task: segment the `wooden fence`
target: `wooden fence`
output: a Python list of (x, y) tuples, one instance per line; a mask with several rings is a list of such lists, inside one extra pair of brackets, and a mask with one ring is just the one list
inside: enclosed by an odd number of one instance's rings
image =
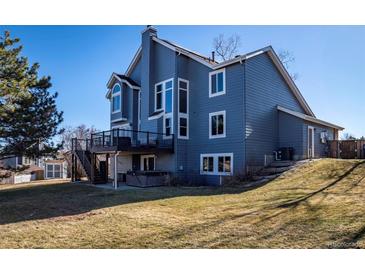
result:
[(333, 158), (352, 159), (365, 159), (365, 140), (336, 140), (332, 141), (328, 141), (329, 151), (329, 157)]

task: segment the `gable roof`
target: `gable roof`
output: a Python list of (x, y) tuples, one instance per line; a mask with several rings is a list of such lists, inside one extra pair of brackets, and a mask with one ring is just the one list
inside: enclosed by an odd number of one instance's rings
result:
[(285, 108), (281, 106), (277, 106), (277, 108), (278, 110), (286, 113), (304, 120), (318, 124), (333, 128), (340, 130), (343, 130), (344, 128), (340, 126), (324, 121), (316, 118), (312, 116), (306, 115), (302, 113)]
[[(315, 115), (302, 95), (298, 88), (285, 68), (281, 62), (279, 58), (271, 46), (265, 47), (252, 52), (246, 54), (240, 55), (232, 59), (220, 63), (211, 60), (211, 59), (200, 54), (182, 47), (170, 41), (158, 38), (153, 35), (152, 40), (170, 49), (186, 56), (208, 67), (213, 70), (220, 69), (238, 62), (242, 63), (244, 61), (262, 54), (266, 53), (271, 59), (286, 83), (289, 87), (293, 94), (300, 104), (308, 116), (309, 115), (315, 118)], [(137, 51), (125, 74), (128, 78), (133, 69), (141, 58), (141, 45)]]
[(109, 98), (111, 93), (111, 89), (112, 87), (111, 85), (114, 79), (115, 79), (120, 82), (126, 84), (132, 89), (140, 90), (140, 85), (126, 75), (120, 74), (114, 72), (111, 76), (107, 84), (108, 91), (106, 95), (106, 98)]
[(126, 76), (129, 77), (133, 69), (134, 69), (141, 57), (142, 47), (140, 46), (134, 56), (132, 60), (125, 73)]
[(271, 46), (270, 46), (242, 55), (240, 55), (232, 59), (218, 64), (214, 66), (214, 69), (218, 69), (234, 64), (238, 62), (242, 62), (249, 59), (265, 53), (268, 55), (289, 87), (293, 94), (300, 104), (306, 113), (311, 116), (315, 117), (315, 115), (304, 98), (293, 80), (285, 68), (277, 55)]

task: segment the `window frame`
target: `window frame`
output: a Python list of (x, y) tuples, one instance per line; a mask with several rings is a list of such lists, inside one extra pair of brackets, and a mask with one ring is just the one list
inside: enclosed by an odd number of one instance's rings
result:
[[(61, 163), (46, 163), (45, 166), (45, 175), (46, 179), (62, 179), (63, 177), (63, 164)], [(59, 173), (60, 177), (56, 177), (55, 175), (56, 171), (56, 166), (59, 166)], [(49, 171), (52, 175), (51, 177), (47, 175)], [(48, 167), (53, 167), (49, 170), (48, 171)]]
[[(155, 84), (154, 93), (154, 110), (155, 112), (159, 111), (164, 110), (164, 97), (165, 81), (163, 81)], [(161, 108), (157, 108), (157, 93), (161, 93)], [(157, 86), (158, 86), (161, 85), (162, 87), (161, 91), (157, 92)]]
[[(189, 85), (189, 81), (181, 78), (178, 78), (178, 118), (177, 116), (178, 122), (178, 130), (177, 128), (178, 134), (178, 138), (188, 140), (189, 138), (189, 92), (190, 94)], [(186, 113), (184, 113), (180, 112), (180, 89), (186, 91), (187, 104), (186, 109)], [(180, 135), (180, 118), (182, 118), (186, 119), (187, 123), (186, 124), (186, 136), (182, 135)], [(186, 85), (186, 89), (180, 87), (180, 82), (185, 82), (187, 86)]]
[[(155, 106), (155, 111), (163, 111), (163, 113), (161, 117), (163, 117), (163, 139), (171, 139), (174, 134), (174, 95), (174, 88), (175, 84), (174, 82), (175, 78), (169, 78), (169, 79), (159, 82), (155, 84), (154, 96)], [(167, 113), (166, 112), (166, 90), (170, 90), (171, 89), (172, 94), (171, 95), (172, 104), (171, 107), (171, 112)], [(157, 105), (157, 93), (156, 93), (158, 85), (162, 85), (162, 104), (161, 109), (156, 109)], [(170, 117), (170, 123), (171, 121), (170, 128), (171, 128), (169, 136), (166, 136), (166, 119)], [(166, 84), (171, 81), (171, 87), (172, 88), (166, 89)]]
[(141, 155), (140, 160), (140, 169), (141, 171), (145, 171), (144, 168), (144, 159), (146, 159), (153, 158), (154, 160), (154, 169), (152, 170), (145, 170), (148, 171), (155, 171), (156, 169), (156, 155), (152, 154), (147, 154), (149, 155)]
[[(210, 98), (226, 94), (226, 69), (224, 68), (220, 69), (215, 71), (209, 72), (209, 98)], [(218, 73), (223, 73), (223, 90), (215, 93), (212, 93), (212, 76), (215, 75), (220, 74)], [(218, 86), (218, 83), (216, 83), (216, 86)], [(218, 77), (215, 78), (218, 79)]]
[[(205, 154), (200, 154), (200, 175), (213, 175), (228, 176), (232, 176), (233, 174), (233, 165), (234, 157), (233, 159), (234, 154), (232, 153), (203, 153)], [(230, 172), (224, 172), (226, 171), (220, 172), (218, 171), (219, 167), (219, 163), (218, 161), (219, 157), (224, 157), (223, 164), (224, 166), (224, 162), (226, 158), (226, 157), (230, 157)], [(204, 161), (202, 160), (206, 157), (212, 157), (213, 159), (213, 170), (212, 172), (203, 170), (203, 165)]]
[[(122, 108), (122, 88), (120, 84), (116, 82), (111, 90), (112, 97), (111, 95), (111, 113), (113, 114), (121, 112)], [(119, 96), (120, 100), (119, 100), (120, 102), (119, 109), (115, 110), (113, 109), (114, 107), (114, 97), (116, 97)], [(120, 89), (121, 90), (115, 93), (113, 93), (114, 88), (118, 85)]]
[[(226, 110), (221, 110), (223, 111), (220, 111), (209, 113), (209, 139), (225, 138), (226, 136), (226, 130), (227, 126), (226, 119)], [(212, 135), (212, 117), (215, 116), (220, 116), (218, 115), (223, 115), (223, 133), (221, 134)]]

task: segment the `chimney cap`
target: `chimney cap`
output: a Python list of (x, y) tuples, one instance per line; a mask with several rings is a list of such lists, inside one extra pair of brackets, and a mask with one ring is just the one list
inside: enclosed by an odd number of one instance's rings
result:
[(147, 31), (148, 31), (152, 34), (156, 35), (157, 31), (157, 30), (154, 26), (150, 25), (147, 25), (145, 29), (141, 32), (142, 34)]

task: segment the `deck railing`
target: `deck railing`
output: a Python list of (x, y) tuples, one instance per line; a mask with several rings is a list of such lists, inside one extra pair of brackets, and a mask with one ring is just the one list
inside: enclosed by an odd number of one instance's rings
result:
[(111, 130), (94, 133), (91, 135), (90, 146), (93, 148), (115, 148), (119, 150), (126, 150), (144, 148), (154, 148), (169, 149), (173, 149), (174, 143), (174, 134), (167, 135), (167, 134), (151, 132), (147, 131), (141, 131), (122, 129), (113, 129)]

